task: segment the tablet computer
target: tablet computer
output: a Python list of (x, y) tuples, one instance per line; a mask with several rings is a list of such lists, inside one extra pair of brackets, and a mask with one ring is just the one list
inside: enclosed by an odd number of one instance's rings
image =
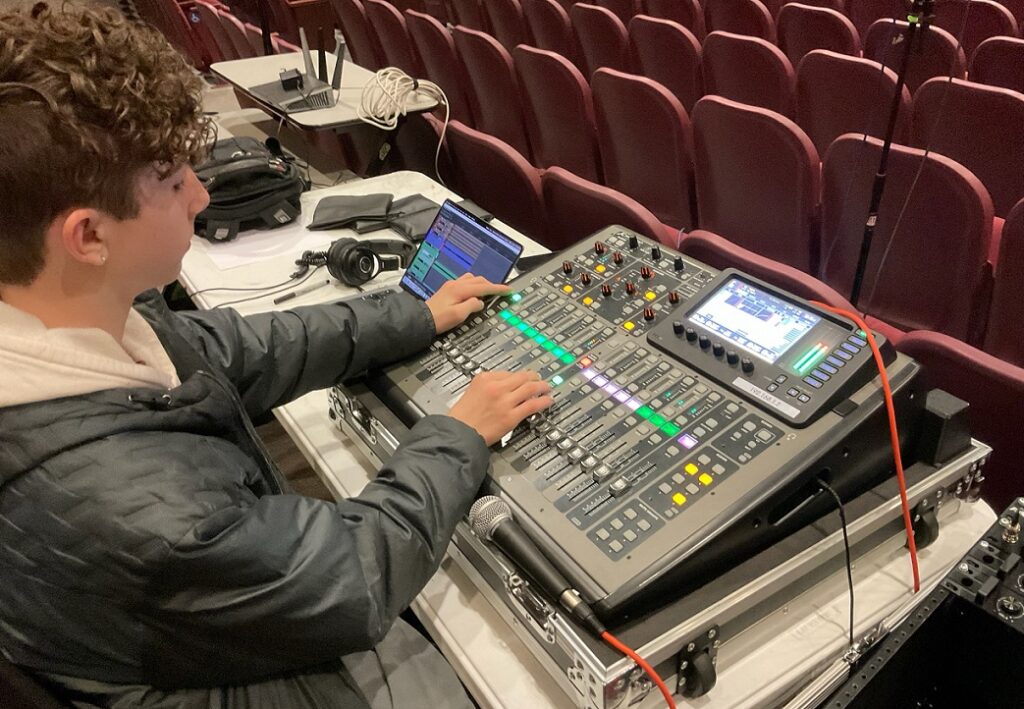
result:
[(407, 267), (400, 283), (404, 289), (425, 300), (432, 296), (446, 281), (455, 279), (466, 273), (482, 276), (494, 283), (504, 283), (523, 250), (523, 246), (483, 220), (447, 199), (439, 210), (412, 260)]

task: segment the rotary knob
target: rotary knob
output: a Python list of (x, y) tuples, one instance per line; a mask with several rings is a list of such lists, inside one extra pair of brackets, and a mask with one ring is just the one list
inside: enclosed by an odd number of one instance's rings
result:
[(635, 235), (630, 235), (628, 240), (628, 244), (630, 249), (637, 249), (639, 245), (638, 237)]
[(628, 295), (633, 295), (636, 293), (636, 286), (633, 282), (627, 281), (625, 284), (625, 289)]
[(612, 288), (608, 283), (601, 285), (601, 290), (602, 294), (606, 297), (610, 297), (612, 293)]
[(713, 342), (712, 348), (713, 354), (718, 357), (720, 357), (724, 354), (725, 350), (724, 345), (720, 342)]
[(748, 358), (743, 358), (741, 361), (741, 368), (744, 373), (750, 373), (754, 371), (754, 364), (752, 360)]
[(580, 282), (584, 285), (589, 285), (591, 282), (591, 275), (587, 272), (583, 272), (580, 276)]
[(648, 266), (641, 266), (640, 273), (641, 277), (645, 279), (649, 279), (653, 277), (654, 272), (652, 268)]
[(680, 272), (684, 270), (685, 266), (684, 260), (681, 256), (677, 256), (674, 261), (674, 271)]
[(668, 295), (668, 299), (671, 304), (678, 304), (680, 301), (680, 294), (676, 291), (670, 291)]
[(679, 321), (674, 321), (672, 324), (673, 332), (678, 336), (684, 334), (685, 329), (683, 323)]
[(662, 258), (662, 254), (659, 246), (656, 245), (651, 247), (651, 256), (653, 260), (658, 261)]
[(697, 333), (695, 329), (691, 327), (685, 327), (685, 334), (687, 341), (691, 342), (691, 343), (697, 340)]
[(651, 307), (646, 307), (643, 312), (643, 316), (646, 321), (653, 321), (655, 318), (655, 310)]
[(615, 251), (612, 255), (613, 262), (617, 265), (621, 265), (624, 260), (623, 254), (619, 251)]
[(607, 251), (607, 246), (601, 241), (597, 241), (594, 245), (594, 249), (595, 253), (599, 254), (603, 254)]
[(562, 269), (565, 274), (571, 274), (573, 270), (573, 264), (569, 261), (564, 261), (562, 265)]
[(710, 339), (707, 335), (701, 334), (698, 339), (698, 343), (701, 349), (708, 349), (711, 343)]
[(726, 356), (727, 362), (731, 365), (735, 365), (739, 362), (739, 357), (737, 353), (733, 350), (729, 350), (726, 352)]

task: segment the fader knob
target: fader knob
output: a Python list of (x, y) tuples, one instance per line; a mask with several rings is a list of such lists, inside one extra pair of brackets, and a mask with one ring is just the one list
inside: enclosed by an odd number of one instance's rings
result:
[(697, 333), (695, 329), (691, 327), (687, 327), (685, 330), (685, 334), (687, 341), (692, 342), (697, 341)]
[(713, 342), (712, 348), (713, 354), (718, 357), (721, 357), (724, 353), (724, 345), (720, 342)]
[(580, 276), (580, 280), (583, 285), (589, 285), (591, 282), (591, 275), (587, 272), (583, 272)]
[(646, 321), (653, 321), (655, 318), (655, 310), (651, 307), (646, 307), (643, 312), (643, 316)]
[(641, 277), (645, 279), (649, 279), (653, 277), (654, 273), (653, 269), (648, 266), (642, 266), (640, 270)]
[(680, 300), (680, 294), (676, 291), (670, 291), (668, 295), (668, 299), (671, 304), (678, 304)]
[(562, 265), (562, 269), (565, 274), (571, 274), (573, 270), (573, 266), (572, 262), (568, 261), (564, 261)]
[(683, 323), (679, 321), (674, 321), (672, 324), (673, 332), (678, 336), (684, 334), (685, 329)]
[(601, 287), (601, 291), (604, 297), (610, 297), (612, 293), (612, 287), (608, 284), (603, 284)]
[(681, 256), (677, 256), (674, 261), (674, 271), (680, 272), (684, 270), (685, 266), (684, 260)]
[(659, 246), (656, 245), (651, 247), (651, 255), (652, 259), (656, 261), (660, 260), (662, 256), (661, 251)]
[(752, 360), (748, 358), (743, 358), (741, 361), (741, 365), (742, 371), (746, 373), (750, 373), (754, 371), (754, 364)]
[(625, 285), (625, 289), (628, 295), (633, 295), (636, 293), (636, 286), (633, 282), (627, 281)]
[(629, 248), (632, 249), (637, 249), (639, 245), (638, 237), (635, 235), (630, 235), (628, 240)]
[(599, 254), (603, 254), (607, 251), (607, 246), (601, 241), (597, 241), (594, 245), (594, 249), (595, 253)]
[(726, 357), (728, 364), (732, 365), (736, 365), (739, 361), (739, 357), (737, 353), (733, 350), (728, 350), (726, 353)]
[(701, 349), (708, 349), (710, 346), (710, 338), (706, 335), (701, 334), (698, 339), (698, 343)]
[(620, 265), (624, 262), (624, 257), (620, 251), (615, 251), (612, 256), (613, 261), (616, 265)]

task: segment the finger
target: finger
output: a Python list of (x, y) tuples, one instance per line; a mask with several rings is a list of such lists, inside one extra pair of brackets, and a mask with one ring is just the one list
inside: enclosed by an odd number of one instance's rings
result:
[(511, 287), (505, 284), (496, 284), (482, 278), (479, 280), (468, 280), (459, 284), (458, 295), (465, 297), (473, 297), (507, 293), (512, 291)]
[(537, 382), (539, 379), (539, 374), (531, 371), (517, 371), (515, 372), (504, 372), (505, 375), (500, 380), (496, 380), (497, 388), (496, 395), (507, 399), (509, 406), (513, 405), (511, 394), (520, 387), (529, 382)]
[(520, 421), (524, 420), (531, 415), (541, 412), (551, 406), (555, 402), (551, 396), (538, 396), (529, 399), (514, 408), (511, 413), (516, 419)]
[(484, 303), (481, 299), (474, 297), (453, 305), (456, 311), (456, 312), (463, 321), (472, 313), (483, 309)]
[[(531, 384), (535, 384), (541, 381), (539, 373), (532, 371), (522, 371), (520, 372), (515, 372), (512, 377), (506, 383), (508, 393), (514, 395), (516, 391), (520, 388)], [(517, 403), (522, 400), (519, 399), (515, 402)]]
[(551, 390), (550, 385), (544, 381), (534, 381), (523, 384), (511, 392), (512, 405), (517, 406), (530, 399), (543, 395), (548, 395)]
[(477, 378), (485, 376), (492, 381), (497, 382), (513, 377), (516, 373), (505, 370), (495, 370), (497, 371), (484, 372), (477, 376)]

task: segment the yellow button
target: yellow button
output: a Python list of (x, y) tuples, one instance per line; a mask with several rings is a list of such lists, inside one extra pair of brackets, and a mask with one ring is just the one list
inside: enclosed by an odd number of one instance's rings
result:
[(595, 271), (598, 273), (602, 273), (605, 272), (606, 268), (604, 265), (600, 264), (595, 267)]
[(645, 293), (645, 298), (650, 301), (656, 299), (656, 295), (653, 291), (649, 291)]
[(570, 285), (565, 285), (562, 290), (566, 293), (570, 293), (573, 291), (573, 287)]
[(623, 326), (627, 331), (631, 331), (635, 328), (635, 324), (631, 321), (626, 321), (623, 325)]
[(681, 493), (676, 492), (672, 498), (674, 503), (678, 506), (682, 506), (687, 500), (686, 496)]
[(584, 305), (590, 305), (593, 303), (593, 299), (591, 297), (587, 296), (582, 301)]
[(706, 486), (711, 484), (713, 481), (712, 477), (706, 473), (702, 473), (698, 478), (701, 483)]
[(695, 464), (691, 463), (687, 463), (684, 468), (685, 472), (686, 472), (690, 475), (694, 475), (698, 473), (698, 468)]

